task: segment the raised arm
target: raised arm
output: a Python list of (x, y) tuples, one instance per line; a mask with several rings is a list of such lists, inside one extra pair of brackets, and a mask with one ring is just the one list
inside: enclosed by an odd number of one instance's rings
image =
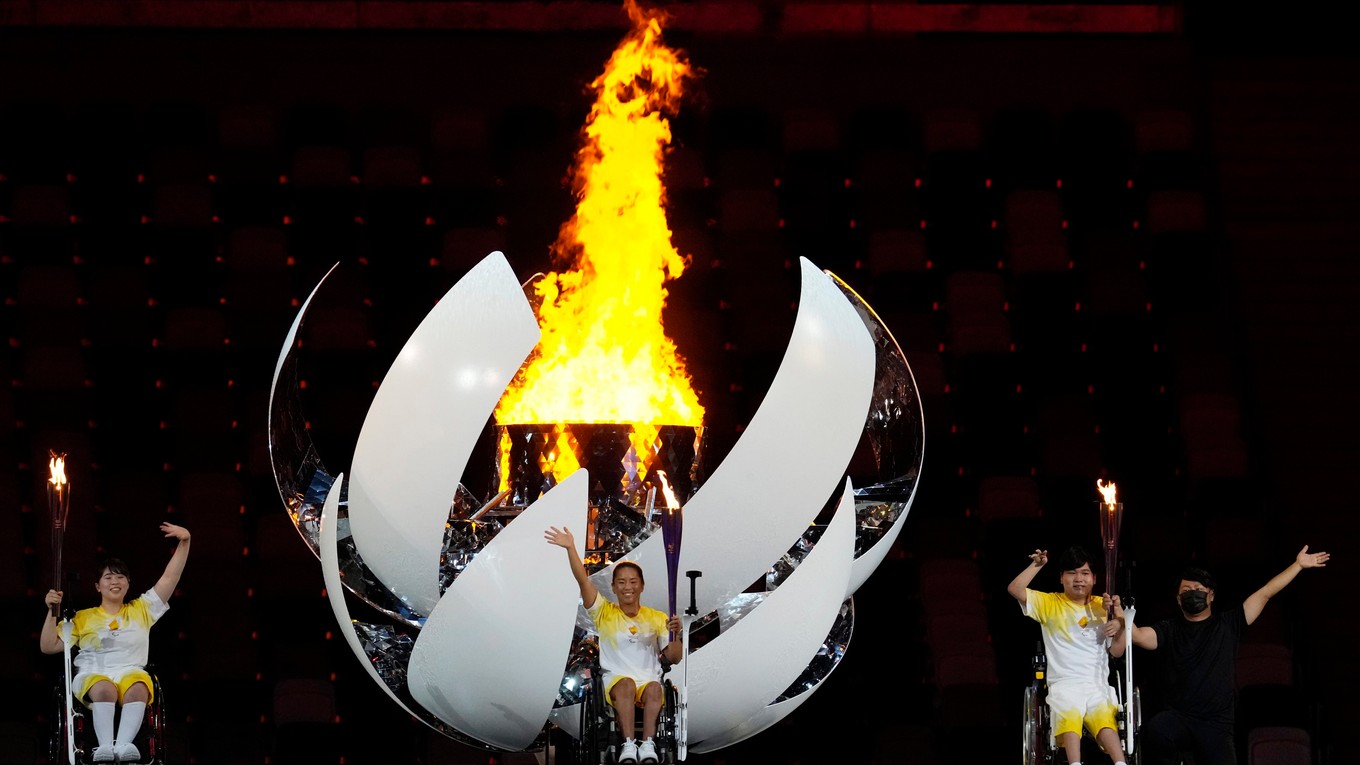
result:
[(568, 528), (564, 527), (560, 529), (550, 526), (545, 533), (545, 539), (551, 544), (562, 547), (567, 551), (570, 567), (579, 587), (582, 601), (586, 608), (590, 608), (594, 603), (598, 594), (598, 590), (592, 581), (576, 548), (574, 537)]
[[(1155, 650), (1158, 646), (1156, 631), (1149, 627), (1139, 627), (1126, 620), (1125, 614), (1118, 596), (1111, 596), (1111, 612), (1114, 617), (1119, 620), (1125, 629), (1132, 630), (1132, 643), (1136, 646), (1148, 650)], [(1115, 641), (1122, 643), (1121, 638)]]
[(1329, 559), (1329, 552), (1309, 553), (1307, 544), (1297, 555), (1295, 561), (1283, 571), (1246, 599), (1243, 604), (1244, 615), (1247, 624), (1252, 624), (1259, 616), (1268, 600), (1285, 588), (1305, 568), (1324, 567)]
[(1007, 587), (1007, 592), (1023, 607), (1027, 607), (1027, 597), (1026, 592), (1029, 585), (1042, 567), (1047, 563), (1048, 555), (1046, 550), (1036, 550), (1029, 556), (1032, 563), (1024, 568)]
[(63, 651), (63, 643), (58, 631), (58, 624), (59, 616), (53, 616), (51, 612), (53, 606), (60, 606), (63, 594), (60, 590), (49, 590), (44, 599), (45, 605), (44, 620), (40, 634), (40, 650), (45, 654), (54, 654)]
[(186, 563), (190, 545), (190, 532), (183, 527), (168, 522), (160, 524), (160, 529), (164, 534), (166, 538), (177, 538), (178, 543), (163, 573), (153, 588), (157, 595), (163, 602), (168, 602), (175, 590), (182, 574)]

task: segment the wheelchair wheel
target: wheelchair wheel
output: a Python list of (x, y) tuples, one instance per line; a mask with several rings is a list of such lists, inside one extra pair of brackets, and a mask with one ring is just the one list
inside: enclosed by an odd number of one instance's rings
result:
[(152, 677), (154, 701), (147, 706), (147, 716), (144, 726), (147, 736), (147, 748), (143, 756), (144, 760), (151, 765), (164, 765), (166, 759), (164, 719), (165, 721), (163, 691), (158, 676), (153, 673)]
[(600, 743), (602, 739), (602, 728), (601, 711), (599, 707), (600, 696), (592, 681), (586, 687), (580, 709), (579, 738), (577, 748), (577, 762), (598, 765), (602, 762), (602, 753)]
[(679, 701), (678, 692), (674, 685), (668, 681), (663, 681), (664, 703), (658, 721), (656, 739), (660, 763), (676, 763), (678, 759), (678, 742), (677, 738), (678, 722), (678, 705)]
[(1037, 687), (1032, 685), (1025, 688), (1022, 731), (1022, 761), (1024, 765), (1048, 765), (1051, 761), (1051, 754), (1048, 742), (1049, 734), (1047, 720), (1046, 707)]

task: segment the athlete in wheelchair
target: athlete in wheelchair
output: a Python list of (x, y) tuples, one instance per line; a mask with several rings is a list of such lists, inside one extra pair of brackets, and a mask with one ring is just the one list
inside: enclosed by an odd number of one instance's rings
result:
[[(70, 618), (59, 621), (63, 592), (51, 589), (44, 599), (49, 608), (40, 636), (40, 649), (47, 654), (66, 653), (64, 680), (58, 690), (62, 724), (56, 748), (59, 760), (72, 765), (113, 762), (124, 763), (158, 762), (163, 759), (163, 746), (159, 736), (140, 737), (144, 724), (150, 721), (150, 733), (159, 734), (163, 725), (158, 705), (159, 683), (146, 669), (149, 656), (149, 628), (169, 609), (168, 602), (175, 590), (187, 560), (191, 534), (181, 526), (163, 522), (161, 532), (177, 540), (175, 551), (156, 585), (133, 600), (125, 603), (130, 586), (129, 569), (121, 560), (109, 559), (101, 565), (95, 589), (100, 594), (100, 605), (75, 612)], [(86, 739), (85, 713), (87, 709), (96, 744), (91, 750)], [(150, 751), (144, 755), (137, 741), (144, 741)]]
[(580, 588), (581, 598), (599, 634), (599, 661), (602, 677), (593, 677), (583, 710), (582, 738), (595, 738), (602, 725), (610, 722), (617, 731), (620, 744), (615, 750), (613, 734), (606, 733), (586, 748), (604, 755), (605, 762), (640, 763), (675, 762), (673, 736), (676, 701), (674, 687), (663, 680), (663, 667), (677, 663), (682, 657), (682, 643), (670, 639), (683, 627), (679, 615), (668, 615), (642, 605), (640, 599), (645, 583), (642, 570), (637, 564), (627, 561), (615, 563), (611, 588), (617, 602), (601, 597), (575, 547), (574, 535), (567, 529), (551, 527), (544, 533), (547, 542), (567, 549), (569, 563)]
[(1080, 764), (1083, 726), (1115, 765), (1125, 765), (1125, 750), (1120, 737), (1137, 724), (1136, 696), (1125, 704), (1121, 695), (1126, 683), (1119, 682), (1119, 689), (1110, 686), (1109, 656), (1123, 657), (1128, 643), (1122, 620), (1110, 616), (1109, 610), (1118, 606), (1118, 597), (1092, 595), (1094, 579), (1089, 556), (1081, 547), (1072, 547), (1059, 560), (1062, 593), (1038, 592), (1027, 587), (1048, 560), (1047, 551), (1037, 550), (1029, 556), (1032, 562), (1008, 585), (1008, 591), (1020, 605), (1025, 614), (1041, 624), (1044, 652), (1036, 658), (1035, 681), (1025, 692), (1025, 763), (1051, 763), (1053, 744), (1064, 751), (1068, 765)]

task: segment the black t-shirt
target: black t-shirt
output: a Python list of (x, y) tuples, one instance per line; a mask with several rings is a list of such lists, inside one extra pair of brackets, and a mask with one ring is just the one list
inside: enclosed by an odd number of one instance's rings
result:
[(1239, 606), (1215, 612), (1207, 619), (1193, 623), (1181, 616), (1156, 623), (1152, 627), (1157, 636), (1159, 653), (1163, 654), (1163, 669), (1166, 706), (1191, 717), (1232, 725), (1235, 713), (1235, 669), (1238, 647), (1247, 625), (1243, 609)]

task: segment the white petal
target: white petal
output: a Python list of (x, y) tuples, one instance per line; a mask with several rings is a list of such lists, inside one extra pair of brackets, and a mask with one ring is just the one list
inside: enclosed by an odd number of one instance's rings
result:
[(576, 532), (578, 554), (583, 553), (588, 481), (587, 471), (580, 469), (539, 499), (497, 534), (451, 585), (428, 618), (416, 641), (407, 673), (412, 697), (443, 721), (491, 745), (510, 750), (522, 750), (533, 742), (553, 709), (571, 646), (580, 601), (579, 589), (571, 573), (566, 552), (543, 539), (547, 526), (567, 527)]
[[(691, 569), (704, 572), (696, 588), (698, 611), (705, 614), (748, 588), (799, 539), (840, 484), (862, 433), (872, 394), (876, 359), (872, 338), (856, 310), (829, 277), (805, 259), (801, 259), (802, 285), (799, 310), (785, 357), (761, 405), (737, 443), (683, 509), (684, 529), (678, 576)], [(665, 568), (664, 547), (657, 533), (629, 554), (658, 582)], [(643, 603), (659, 610), (669, 610), (665, 585), (646, 589)], [(595, 582), (607, 590), (611, 568), (596, 574)]]
[(422, 614), (429, 614), (439, 597), (437, 572), (449, 507), (472, 450), (503, 392), (540, 337), (539, 326), (504, 255), (494, 252), (478, 264), (445, 295), (414, 332), (388, 372), (374, 398), (357, 441), (348, 496), (348, 519), (359, 554), (382, 583)]
[[(787, 579), (747, 616), (671, 670), (673, 683), (682, 677), (688, 685), (689, 739), (693, 748), (726, 746), (755, 733), (780, 719), (764, 720), (770, 704), (800, 676), (822, 646), (839, 613), (852, 568), (856, 525), (853, 493), (848, 480), (835, 516), (818, 543)], [(712, 746), (710, 740), (723, 742)]]

